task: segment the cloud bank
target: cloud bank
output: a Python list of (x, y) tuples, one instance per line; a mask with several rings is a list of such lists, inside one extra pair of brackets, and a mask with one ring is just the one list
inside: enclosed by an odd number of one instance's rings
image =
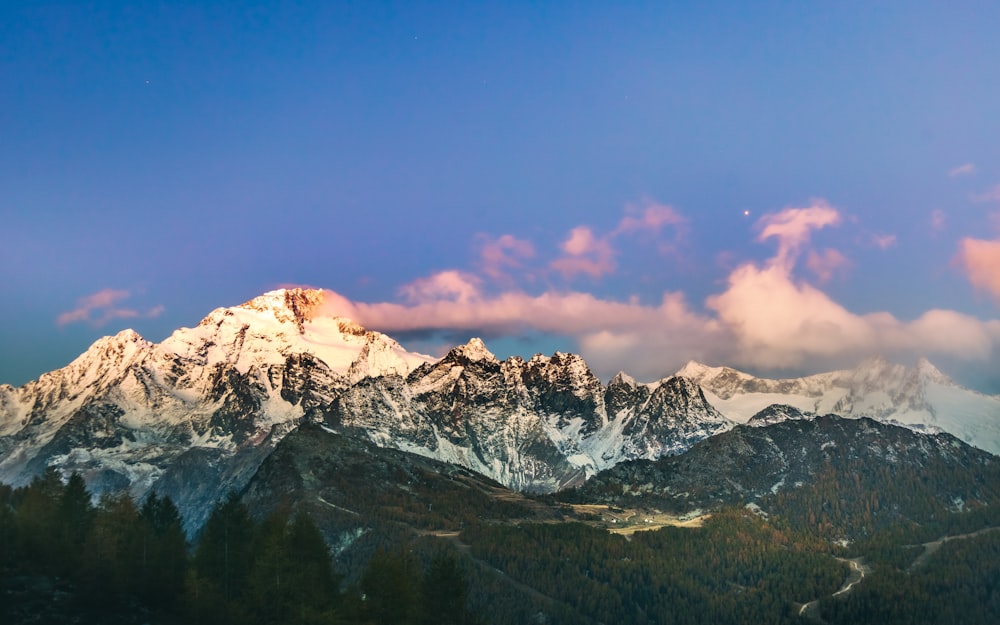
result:
[[(818, 286), (833, 276), (845, 273), (851, 264), (845, 253), (833, 248), (812, 249), (811, 240), (818, 231), (838, 227), (845, 221), (842, 212), (820, 199), (807, 206), (788, 208), (762, 216), (755, 224), (758, 242), (777, 246), (772, 256), (760, 262), (742, 262), (733, 268), (718, 292), (708, 296), (700, 307), (689, 302), (684, 293), (667, 291), (656, 301), (642, 301), (637, 297), (613, 299), (574, 289), (550, 286), (554, 277), (569, 279), (581, 274), (596, 279), (615, 273), (618, 244), (639, 245), (643, 234), (652, 246), (675, 239), (688, 222), (672, 208), (653, 205), (627, 214), (611, 232), (601, 234), (586, 226), (572, 227), (553, 259), (530, 269), (522, 264), (538, 255), (535, 246), (506, 234), (483, 247), (482, 272), (444, 270), (401, 287), (399, 302), (357, 303), (331, 291), (325, 299), (330, 313), (351, 317), (363, 325), (389, 333), (444, 333), (488, 336), (522, 336), (536, 331), (570, 337), (595, 371), (606, 379), (620, 369), (649, 380), (668, 375), (690, 359), (729, 364), (765, 372), (852, 366), (867, 355), (882, 354), (888, 357), (943, 356), (964, 361), (988, 362), (1000, 343), (1000, 320), (984, 321), (956, 311), (932, 309), (911, 320), (900, 320), (889, 312), (855, 313), (839, 303)], [(1000, 298), (1000, 243), (967, 239), (962, 242), (961, 264), (974, 284)], [(547, 289), (533, 293), (507, 279), (515, 268), (534, 275), (547, 273)], [(801, 268), (814, 277), (815, 283), (799, 274)], [(502, 269), (505, 281), (494, 280)]]

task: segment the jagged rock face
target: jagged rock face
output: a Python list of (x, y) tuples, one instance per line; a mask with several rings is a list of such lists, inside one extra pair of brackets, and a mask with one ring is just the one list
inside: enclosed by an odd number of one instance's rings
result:
[(656, 458), (664, 455), (679, 453), (706, 437), (728, 428), (729, 422), (709, 404), (700, 388), (689, 380), (681, 377), (673, 377), (662, 382), (652, 393), (625, 428), (624, 432), (626, 439), (632, 442), (633, 456), (637, 458)]
[(547, 434), (538, 415), (530, 410), (526, 389), (520, 381), (519, 366), (513, 360), (501, 363), (490, 354), (478, 355), (472, 345), (456, 348), (436, 364), (419, 367), (404, 380), (396, 375), (368, 378), (354, 385), (334, 401), (329, 417), (331, 427), (359, 433), (380, 445), (399, 448), (467, 467), (517, 489), (549, 491), (583, 480), (585, 473), (581, 468), (570, 463)]
[(325, 406), (329, 405), (345, 385), (343, 377), (335, 373), (323, 362), (311, 354), (288, 354), (284, 366), (272, 366), (269, 370), (269, 380), (272, 387), (281, 389), (280, 396), (288, 404), (301, 406), (306, 416), (317, 415)]
[(465, 466), (518, 490), (550, 492), (583, 482), (589, 474), (626, 459), (653, 458), (680, 452), (702, 438), (726, 429), (732, 425), (708, 404), (697, 385), (677, 378), (646, 386), (618, 375), (606, 389), (578, 356), (558, 353), (551, 357), (537, 356), (527, 361), (514, 356), (500, 363), (477, 338), (453, 350), (438, 362), (417, 367), (405, 380), (394, 375), (366, 379), (345, 390), (333, 403), (327, 419), (331, 428), (363, 434), (377, 444), (399, 448)]

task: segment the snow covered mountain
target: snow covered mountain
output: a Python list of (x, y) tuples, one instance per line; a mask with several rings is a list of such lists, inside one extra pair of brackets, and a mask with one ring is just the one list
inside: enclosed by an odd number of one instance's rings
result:
[(194, 328), (181, 328), (157, 345), (128, 330), (100, 340), (69, 365), (18, 388), (0, 385), (0, 481), (21, 485), (52, 463), (65, 472), (80, 471), (95, 492), (127, 490), (139, 498), (151, 489), (174, 498), (194, 528), (211, 503), (230, 490), (242, 488), (277, 442), (305, 419), (362, 436), (382, 446), (402, 449), (468, 467), (516, 489), (554, 491), (624, 459), (651, 458), (684, 450), (694, 442), (733, 425), (709, 405), (698, 386), (678, 377), (643, 386), (620, 374), (605, 388), (580, 357), (568, 353), (499, 362), (477, 338), (439, 360), (406, 351), (395, 340), (344, 319), (323, 314), (323, 291), (292, 289), (271, 292), (235, 307), (214, 310)]
[(194, 328), (181, 328), (157, 345), (129, 330), (99, 340), (67, 367), (45, 374), (19, 388), (0, 386), (0, 481), (21, 485), (50, 464), (83, 474), (97, 492), (127, 489), (138, 497), (154, 487), (192, 508), (242, 484), (273, 444), (305, 416), (320, 410), (353, 381), (369, 375), (405, 374), (431, 358), (408, 352), (388, 336), (364, 330), (349, 320), (321, 315), (322, 292), (295, 289), (270, 292), (236, 307), (215, 309)]
[(1000, 397), (985, 395), (960, 386), (943, 374), (924, 358), (913, 367), (893, 364), (880, 357), (867, 359), (854, 369), (829, 372), (801, 378), (775, 380), (760, 378), (726, 367), (711, 367), (691, 361), (676, 374), (692, 380), (703, 388), (708, 402), (733, 421), (743, 423), (772, 404), (786, 405), (807, 413), (820, 414), (830, 413), (853, 418), (868, 417), (884, 422), (932, 432), (947, 432), (970, 444), (995, 454), (1000, 454)]

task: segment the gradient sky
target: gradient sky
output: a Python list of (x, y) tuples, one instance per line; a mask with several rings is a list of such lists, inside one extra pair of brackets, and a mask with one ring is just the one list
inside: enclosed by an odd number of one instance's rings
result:
[(906, 364), (923, 355), (965, 384), (1000, 394), (1000, 5), (992, 2), (719, 2), (545, 3), (133, 3), (3, 3), (0, 13), (0, 253), (0, 382), (19, 384), (67, 363), (99, 337), (130, 326), (154, 342), (208, 314), (282, 285), (311, 285), (335, 291), (335, 308), (426, 353), (480, 334), (498, 355), (580, 351), (605, 380), (619, 368), (650, 381), (693, 358), (776, 377), (852, 365), (875, 352)]

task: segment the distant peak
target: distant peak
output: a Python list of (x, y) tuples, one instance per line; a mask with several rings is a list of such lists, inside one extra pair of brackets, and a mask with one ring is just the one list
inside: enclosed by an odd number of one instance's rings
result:
[(145, 343), (145, 339), (133, 329), (125, 329), (114, 335), (105, 336), (95, 341), (91, 348), (103, 348), (107, 346), (117, 346), (135, 343)]
[(239, 308), (263, 312), (271, 312), (278, 321), (295, 323), (300, 326), (306, 321), (313, 319), (321, 308), (324, 300), (324, 294), (322, 290), (314, 289), (291, 288), (271, 291), (250, 300), (240, 305)]
[(720, 378), (752, 379), (754, 376), (730, 367), (724, 366), (713, 367), (693, 360), (691, 360), (673, 375), (686, 378), (700, 382), (711, 379)]
[(130, 328), (122, 330), (115, 335), (114, 338), (121, 341), (130, 341), (128, 342), (144, 340), (142, 336), (134, 330)]
[(925, 357), (919, 357), (916, 367), (918, 374), (921, 378), (943, 383), (953, 383), (951, 379), (937, 368)]
[(622, 371), (620, 371), (609, 381), (609, 386), (625, 385), (634, 388), (638, 385), (635, 379)]
[(713, 368), (694, 360), (689, 360), (682, 368), (675, 373), (675, 376), (678, 376), (696, 379), (712, 371)]
[(497, 362), (495, 355), (489, 351), (484, 342), (479, 337), (474, 337), (464, 345), (454, 348), (450, 353), (459, 355), (470, 361), (475, 362), (480, 361)]

